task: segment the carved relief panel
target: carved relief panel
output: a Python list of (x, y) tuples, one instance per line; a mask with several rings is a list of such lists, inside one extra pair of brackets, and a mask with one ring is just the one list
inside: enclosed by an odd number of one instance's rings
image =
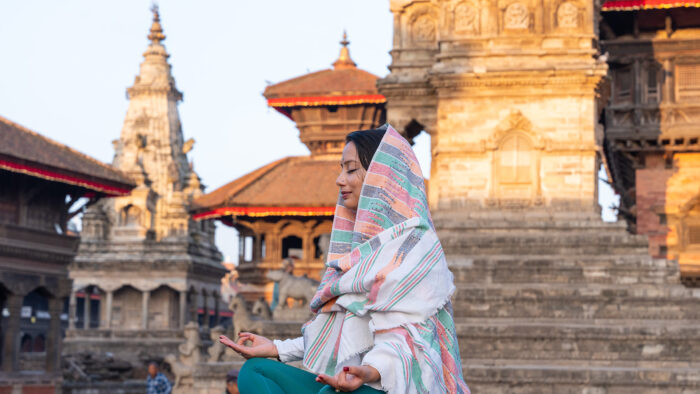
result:
[(530, 30), (532, 16), (530, 10), (525, 4), (518, 2), (514, 2), (505, 7), (503, 14), (502, 25), (504, 30)]
[(580, 25), (580, 14), (578, 6), (571, 2), (562, 2), (558, 7), (556, 11), (556, 26), (559, 28), (578, 28)]
[(468, 35), (472, 36), (480, 34), (480, 10), (477, 3), (465, 1), (461, 1), (454, 7), (453, 14), (453, 20), (454, 32), (459, 35)]
[(435, 7), (429, 4), (423, 3), (419, 3), (406, 8), (405, 17), (405, 26), (408, 28), (405, 36), (408, 40), (410, 47), (427, 48), (435, 47), (439, 38), (439, 20), (438, 13)]
[(535, 205), (541, 203), (540, 194), (539, 165), (541, 151), (547, 143), (542, 137), (532, 131), (532, 123), (518, 111), (514, 111), (503, 120), (486, 142), (486, 147), (494, 152), (492, 166), (492, 179), (494, 180), (489, 205)]

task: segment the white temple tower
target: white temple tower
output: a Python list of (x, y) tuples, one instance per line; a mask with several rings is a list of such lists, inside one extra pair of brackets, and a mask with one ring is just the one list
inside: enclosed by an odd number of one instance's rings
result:
[(113, 165), (129, 175), (138, 186), (128, 196), (104, 200), (90, 207), (84, 215), (82, 236), (78, 254), (70, 269), (70, 276), (74, 282), (70, 311), (71, 317), (64, 353), (86, 350), (114, 352), (116, 356), (133, 361), (156, 357), (172, 351), (180, 339), (183, 326), (190, 321), (199, 322), (202, 327), (218, 323), (220, 279), (226, 271), (221, 264), (221, 255), (214, 243), (214, 223), (193, 221), (188, 211), (192, 200), (202, 194), (203, 188), (187, 157), (195, 140), (184, 141), (177, 105), (183, 96), (177, 89), (167, 60), (169, 56), (162, 42), (165, 38), (160, 22), (158, 8), (154, 7), (148, 47), (133, 85), (126, 90), (130, 101), (119, 140), (114, 141), (115, 153)]

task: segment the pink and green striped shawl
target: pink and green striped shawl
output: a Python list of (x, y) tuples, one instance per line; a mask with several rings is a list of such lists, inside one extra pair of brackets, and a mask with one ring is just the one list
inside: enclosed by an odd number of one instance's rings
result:
[(346, 208), (339, 196), (334, 219), (326, 271), (310, 307), (317, 315), (302, 328), (305, 343), (304, 366), (317, 373), (336, 374), (344, 362), (353, 357), (367, 355), (364, 360), (376, 358), (378, 353), (392, 367), (383, 366), (381, 386), (390, 392), (411, 393), (432, 392), (469, 393), (462, 376), (461, 363), (449, 297), (454, 291), (453, 277), (447, 266), (443, 251), (434, 229), (427, 202), (424, 179), (415, 155), (407, 141), (389, 125), (369, 167), (363, 185), (357, 211)]

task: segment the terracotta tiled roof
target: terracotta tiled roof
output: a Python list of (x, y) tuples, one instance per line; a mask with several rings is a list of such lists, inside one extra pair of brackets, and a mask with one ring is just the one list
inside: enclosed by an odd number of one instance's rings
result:
[(211, 192), (200, 197), (194, 201), (193, 210), (199, 213), (225, 207), (327, 207), (334, 208), (338, 197), (338, 189), (334, 182), (339, 172), (339, 158), (319, 159), (308, 157), (288, 157), (269, 164), (239, 178)]
[(120, 195), (127, 194), (135, 186), (127, 176), (114, 168), (93, 158), (52, 140), (0, 116), (0, 169), (17, 172), (58, 182), (71, 184), (110, 195)]
[(268, 86), (265, 90), (263, 94), (268, 100), (276, 98), (289, 97), (323, 96), (334, 95), (358, 95), (377, 94), (376, 82), (378, 77), (366, 71), (356, 68), (348, 68), (344, 69), (329, 69), (311, 73), (272, 85)]

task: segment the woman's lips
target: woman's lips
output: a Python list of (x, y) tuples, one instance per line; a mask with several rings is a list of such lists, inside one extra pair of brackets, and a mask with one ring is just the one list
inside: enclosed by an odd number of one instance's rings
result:
[(341, 192), (341, 195), (344, 200), (345, 200), (350, 196), (351, 192)]

